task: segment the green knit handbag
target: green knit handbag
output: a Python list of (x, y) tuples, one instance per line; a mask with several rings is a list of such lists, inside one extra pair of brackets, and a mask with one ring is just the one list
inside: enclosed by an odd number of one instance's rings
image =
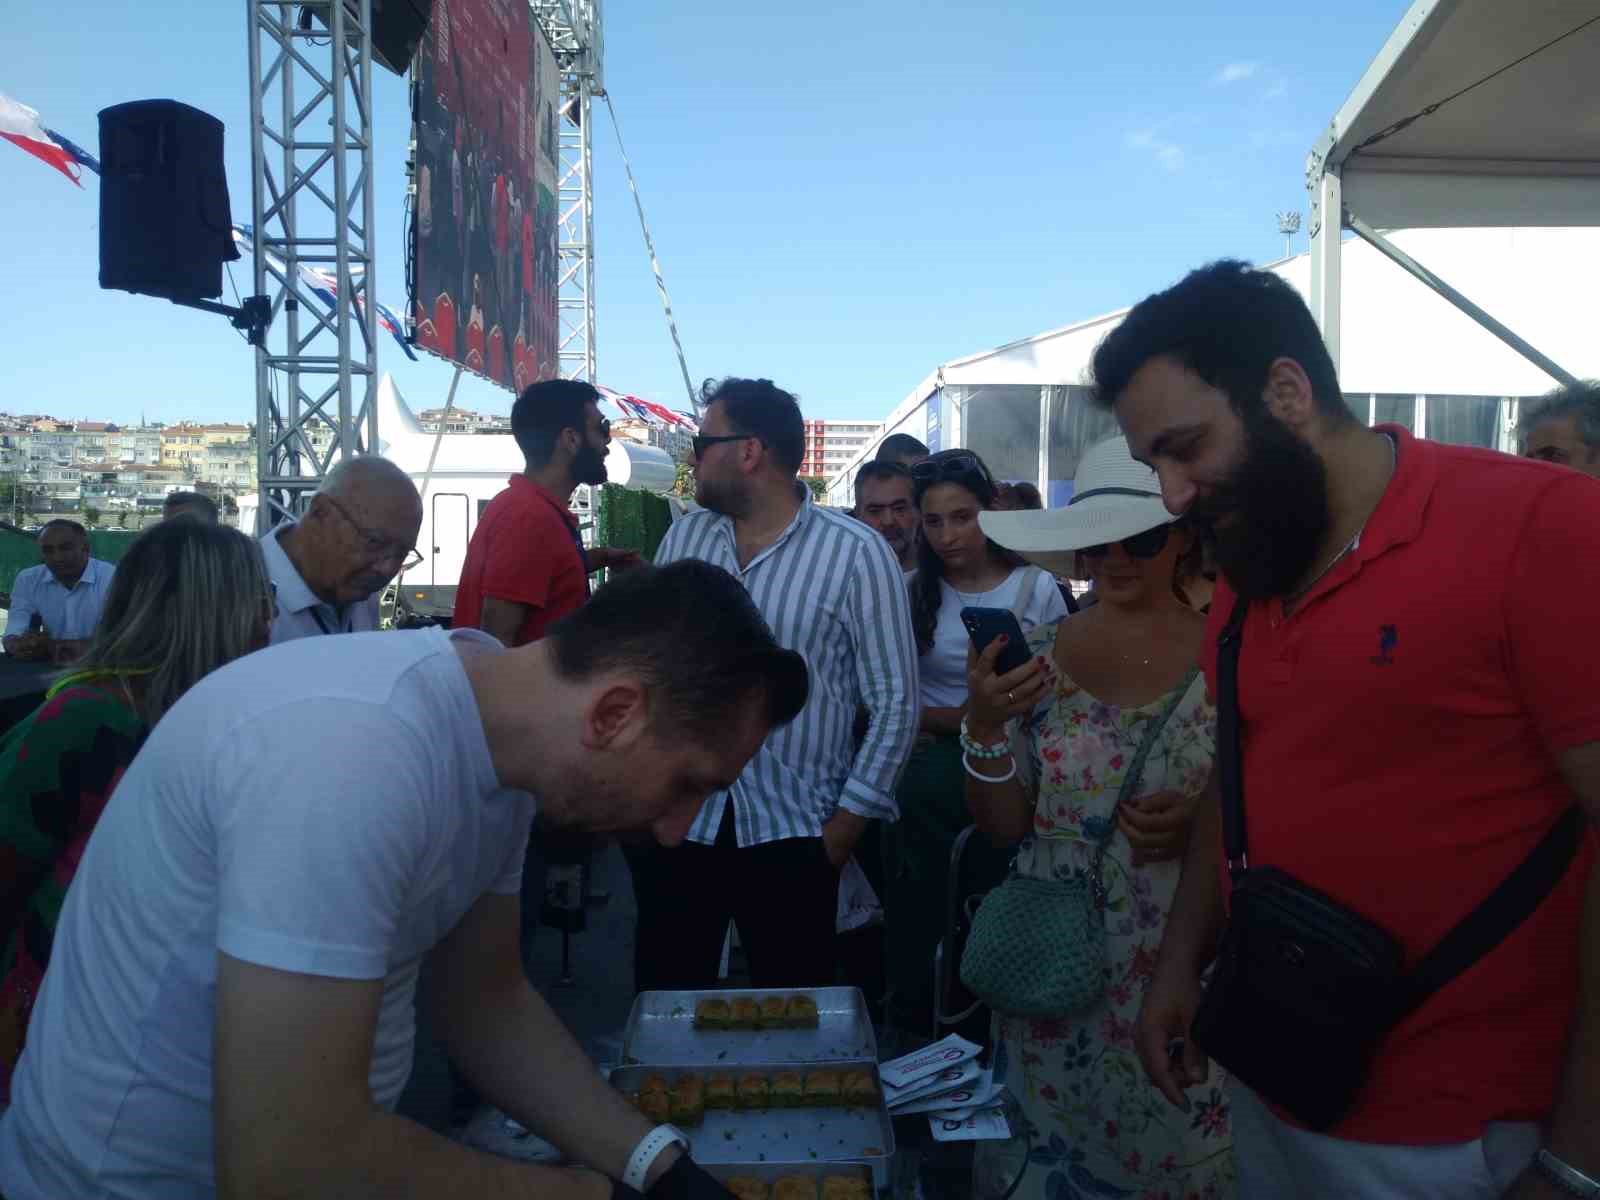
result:
[[(976, 913), (960, 965), (960, 978), (966, 987), (993, 1010), (1006, 1015), (1040, 1018), (1071, 1016), (1093, 1005), (1105, 993), (1105, 909), (1107, 890), (1102, 877), (1103, 856), (1116, 827), (1114, 813), (1098, 837), (1090, 870), (1063, 880), (1031, 878), (1017, 874), (1015, 858), (1008, 878), (984, 898)], [(1192, 669), (1162, 711), (1148, 726), (1119, 791), (1118, 806), (1136, 792), (1148, 756), (1198, 673)]]

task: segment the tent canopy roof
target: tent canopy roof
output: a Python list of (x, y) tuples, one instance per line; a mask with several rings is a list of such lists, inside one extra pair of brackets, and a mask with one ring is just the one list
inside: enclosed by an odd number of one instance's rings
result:
[(1596, 224), (1600, 206), (1600, 89), (1600, 0), (1416, 0), (1338, 113), (1312, 157), (1312, 169), (1339, 169), (1348, 210), (1380, 227), (1543, 226)]

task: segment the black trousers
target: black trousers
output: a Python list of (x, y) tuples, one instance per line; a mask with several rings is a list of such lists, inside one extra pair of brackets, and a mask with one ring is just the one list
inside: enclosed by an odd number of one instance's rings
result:
[(654, 847), (629, 854), (638, 911), (635, 951), (636, 990), (715, 989), (724, 937), (729, 919), (736, 923), (755, 987), (772, 989), (829, 986), (835, 979), (838, 874), (828, 860), (821, 837), (787, 839), (745, 848), (737, 845), (730, 802), (713, 846), (687, 842), (676, 848)]

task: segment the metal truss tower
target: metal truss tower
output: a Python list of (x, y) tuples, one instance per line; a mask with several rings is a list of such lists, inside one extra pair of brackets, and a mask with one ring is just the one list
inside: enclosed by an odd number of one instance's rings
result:
[[(273, 322), (255, 356), (260, 531), (297, 514), (335, 461), (376, 448), (376, 309), (363, 298), (373, 292), (374, 236), (371, 0), (247, 0), (252, 144), (252, 221), (254, 293), (271, 297)], [(301, 268), (326, 272), (337, 282), (332, 308), (312, 294)]]
[(561, 100), (558, 139), (558, 375), (593, 383), (596, 379), (591, 97), (604, 94), (601, 0), (530, 0), (531, 6), (554, 51), (560, 75)]

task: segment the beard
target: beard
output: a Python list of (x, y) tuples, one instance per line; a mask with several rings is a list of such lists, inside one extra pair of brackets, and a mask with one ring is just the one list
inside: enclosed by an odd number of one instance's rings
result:
[(696, 477), (695, 502), (702, 507), (718, 514), (735, 518), (741, 517), (748, 509), (748, 495), (739, 482)]
[(1253, 600), (1287, 596), (1312, 567), (1331, 523), (1325, 466), (1310, 445), (1274, 418), (1263, 413), (1247, 424), (1244, 456), (1223, 483), (1184, 514), (1196, 524), (1212, 548), (1217, 567), (1238, 596)]
[(573, 476), (578, 484), (595, 485), (606, 483), (608, 476), (605, 453), (586, 443), (578, 451), (573, 460), (572, 467)]

